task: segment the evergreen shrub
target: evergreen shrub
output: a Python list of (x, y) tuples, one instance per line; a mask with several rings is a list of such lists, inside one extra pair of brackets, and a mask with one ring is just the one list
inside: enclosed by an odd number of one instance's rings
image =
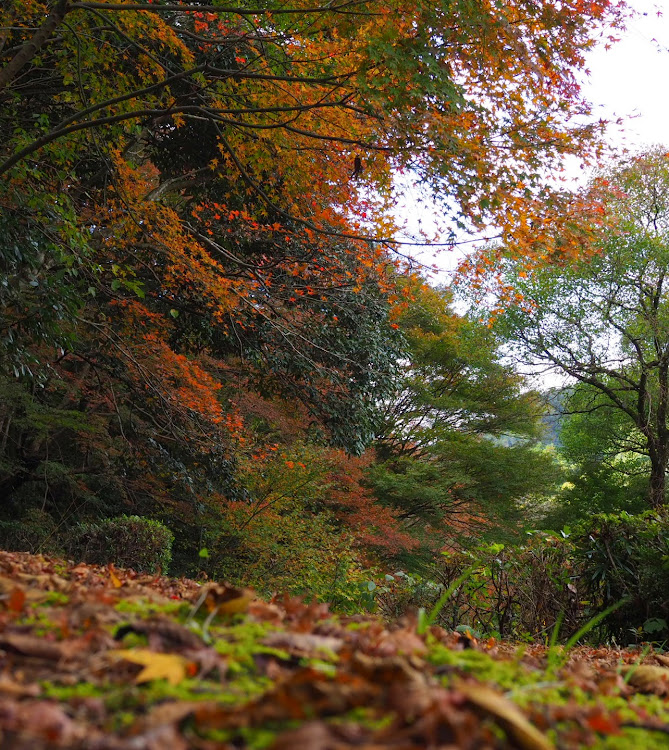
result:
[(123, 567), (132, 568), (138, 572), (166, 574), (171, 558), (171, 552), (174, 535), (162, 522), (142, 517), (124, 515), (119, 517), (104, 519), (95, 523), (80, 523), (71, 530), (67, 536), (65, 543), (68, 554), (72, 557), (87, 563), (104, 565), (110, 563)]
[(19, 520), (0, 520), (0, 548), (10, 551), (24, 551), (34, 553), (45, 553), (58, 554), (63, 551), (60, 546), (57, 526), (53, 518), (46, 512), (38, 508), (29, 508)]
[(616, 514), (600, 514), (581, 524), (572, 536), (575, 547), (575, 562), (581, 571), (580, 588), (594, 610), (600, 611), (625, 599), (624, 604), (606, 618), (603, 624), (608, 635), (624, 645), (633, 640), (668, 641), (669, 635), (669, 511), (663, 508), (634, 515), (624, 512)]

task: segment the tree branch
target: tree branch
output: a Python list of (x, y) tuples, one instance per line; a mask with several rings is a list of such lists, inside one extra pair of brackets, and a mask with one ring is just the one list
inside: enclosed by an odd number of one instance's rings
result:
[(58, 0), (57, 4), (30, 41), (26, 42), (12, 59), (0, 72), (0, 91), (6, 88), (18, 74), (21, 69), (35, 56), (53, 32), (63, 20), (69, 9), (67, 4), (68, 0)]

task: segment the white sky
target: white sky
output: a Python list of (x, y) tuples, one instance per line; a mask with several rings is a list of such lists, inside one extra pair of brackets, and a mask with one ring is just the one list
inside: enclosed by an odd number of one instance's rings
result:
[[(625, 133), (620, 133), (618, 128), (611, 128), (610, 137), (614, 143), (636, 149), (657, 143), (669, 143), (669, 99), (667, 95), (667, 83), (669, 79), (669, 3), (644, 0), (632, 0), (631, 4), (641, 15), (631, 21), (619, 40), (608, 51), (601, 47), (595, 49), (589, 54), (588, 63), (590, 75), (583, 85), (584, 94), (595, 106), (595, 114), (606, 119), (616, 119), (619, 115), (627, 119), (624, 125)], [(657, 9), (666, 6), (666, 13)]]
[[(617, 148), (635, 151), (654, 144), (669, 144), (669, 0), (627, 0), (639, 15), (628, 23), (627, 29), (619, 34), (620, 40), (606, 50), (603, 44), (589, 52), (587, 64), (590, 73), (583, 81), (583, 94), (593, 105), (593, 114), (596, 119), (606, 119), (613, 123), (619, 118), (623, 118), (622, 126), (610, 125), (608, 141)], [(436, 256), (431, 252), (418, 252), (410, 253), (428, 265), (436, 264), (442, 272), (433, 278), (433, 282), (446, 281), (449, 272), (455, 268), (462, 251), (441, 251)], [(430, 206), (415, 204), (409, 208), (412, 222), (420, 217), (426, 227), (431, 225)]]

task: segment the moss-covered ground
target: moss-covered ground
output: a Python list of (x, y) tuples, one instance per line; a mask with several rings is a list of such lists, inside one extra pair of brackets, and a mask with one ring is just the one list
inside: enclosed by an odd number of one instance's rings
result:
[(652, 650), (631, 651), (580, 646), (567, 653), (541, 646), (479, 641), (434, 627), (421, 634), (412, 618), (389, 624), (371, 616), (342, 617), (331, 614), (325, 605), (278, 597), (269, 603), (227, 585), (138, 575), (131, 571), (72, 564), (29, 554), (0, 552), (0, 748), (95, 748), (99, 750), (236, 750), (240, 749), (307, 750), (462, 748), (521, 748), (525, 750), (556, 748), (669, 748), (669, 658)]

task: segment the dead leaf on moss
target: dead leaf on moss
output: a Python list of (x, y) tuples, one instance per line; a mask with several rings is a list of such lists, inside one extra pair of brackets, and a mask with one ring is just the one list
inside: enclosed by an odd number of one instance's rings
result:
[(26, 684), (16, 681), (9, 675), (5, 673), (0, 673), (0, 694), (5, 696), (28, 697), (36, 697), (40, 695), (41, 690), (38, 684), (34, 683)]
[(330, 636), (325, 636), (316, 634), (287, 632), (276, 631), (263, 638), (263, 644), (270, 647), (287, 650), (292, 655), (304, 657), (327, 655), (329, 653), (338, 653), (344, 645), (343, 639)]
[(119, 658), (144, 667), (134, 679), (137, 684), (159, 679), (166, 679), (171, 685), (177, 685), (183, 681), (187, 674), (187, 668), (190, 662), (180, 655), (159, 653), (144, 649), (125, 649), (107, 652), (109, 656)]
[(29, 747), (26, 741), (31, 740), (33, 745), (35, 739), (45, 740), (49, 745), (38, 744), (38, 747), (69, 747), (79, 744), (87, 732), (83, 727), (77, 725), (64, 711), (60, 706), (50, 701), (40, 701), (18, 702), (12, 699), (0, 700), (0, 737), (6, 732), (16, 733), (19, 743), (11, 747)]
[(621, 668), (621, 672), (625, 678), (627, 684), (635, 688), (640, 692), (651, 693), (658, 695), (664, 695), (669, 694), (669, 668), (660, 666), (644, 664), (626, 665)]
[(205, 602), (205, 605), (210, 612), (215, 610), (220, 614), (234, 614), (243, 613), (247, 611), (249, 604), (255, 597), (255, 593), (249, 589), (241, 589), (223, 584), (214, 583), (208, 586)]
[(537, 728), (533, 726), (515, 705), (498, 692), (484, 685), (472, 684), (460, 684), (458, 689), (473, 705), (496, 718), (513, 737), (523, 750), (554, 750), (554, 746)]
[(621, 723), (621, 719), (617, 712), (608, 712), (599, 707), (597, 707), (586, 716), (585, 722), (588, 727), (599, 734), (608, 735), (620, 735), (621, 731), (620, 727)]
[(0, 647), (26, 655), (43, 659), (56, 661), (70, 658), (81, 649), (81, 645), (70, 641), (51, 641), (44, 638), (20, 633), (2, 633), (0, 637)]
[(200, 709), (205, 705), (203, 702), (189, 701), (170, 701), (158, 705), (151, 709), (148, 714), (141, 721), (141, 727), (145, 729), (150, 729), (168, 724), (177, 725), (186, 718), (194, 713), (196, 709)]
[(155, 617), (150, 619), (123, 625), (116, 630), (115, 639), (120, 641), (129, 633), (133, 633), (146, 635), (150, 641), (155, 641), (152, 646), (160, 645), (169, 648), (180, 648), (201, 649), (204, 644), (201, 637), (183, 625), (165, 617)]

